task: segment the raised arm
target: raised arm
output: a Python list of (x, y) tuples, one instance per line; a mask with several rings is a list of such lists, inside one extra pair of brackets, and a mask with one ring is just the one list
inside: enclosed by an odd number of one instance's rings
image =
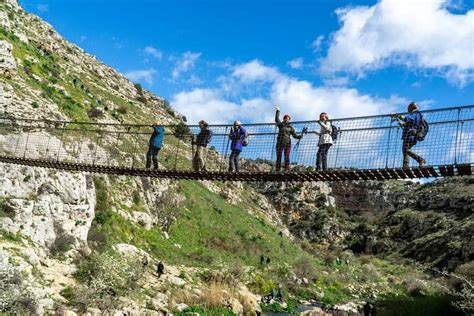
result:
[(280, 116), (278, 115), (280, 115), (280, 111), (277, 107), (276, 109), (275, 116), (275, 123), (279, 125), (281, 124)]

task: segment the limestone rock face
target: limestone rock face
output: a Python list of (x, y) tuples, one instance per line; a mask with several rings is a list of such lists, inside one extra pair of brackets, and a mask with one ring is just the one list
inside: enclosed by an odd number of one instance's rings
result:
[(17, 66), (14, 58), (12, 54), (13, 45), (8, 42), (4, 40), (0, 40), (0, 74), (6, 77), (7, 77), (11, 78), (14, 74), (16, 71)]
[(31, 238), (35, 243), (49, 249), (60, 247), (79, 247), (87, 244), (87, 235), (94, 216), (95, 200), (95, 190), (91, 179), (83, 174), (77, 173), (56, 172), (52, 173), (43, 169), (33, 169), (11, 165), (2, 165), (0, 172), (0, 196), (4, 197), (3, 203), (8, 216), (0, 218), (1, 228), (12, 233), (20, 233)]

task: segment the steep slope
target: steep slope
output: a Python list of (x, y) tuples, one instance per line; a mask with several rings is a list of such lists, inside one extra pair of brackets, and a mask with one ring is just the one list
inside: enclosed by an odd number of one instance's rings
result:
[(49, 25), (37, 17), (27, 13), (13, 0), (0, 2), (0, 72), (2, 76), (0, 87), (2, 94), (0, 101), (4, 115), (29, 118), (68, 119), (85, 121), (94, 120), (108, 122), (145, 122), (151, 122), (158, 118), (165, 123), (176, 122), (176, 113), (168, 106), (167, 101), (148, 92), (130, 81), (121, 74), (100, 62), (93, 56), (65, 40)]

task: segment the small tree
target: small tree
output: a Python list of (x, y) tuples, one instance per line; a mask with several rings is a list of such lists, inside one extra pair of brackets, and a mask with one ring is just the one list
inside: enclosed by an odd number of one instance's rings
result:
[(175, 136), (180, 139), (184, 140), (191, 135), (192, 135), (192, 133), (190, 129), (184, 122), (181, 122), (177, 124), (174, 129)]

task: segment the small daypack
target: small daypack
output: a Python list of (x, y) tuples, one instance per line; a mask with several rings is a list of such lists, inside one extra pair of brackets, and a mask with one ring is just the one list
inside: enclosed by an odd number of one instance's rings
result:
[(333, 141), (336, 141), (340, 133), (340, 128), (332, 124), (331, 125), (331, 137)]
[(249, 137), (247, 132), (245, 132), (244, 137), (242, 141), (242, 145), (245, 147), (246, 146), (248, 146), (249, 142)]
[(417, 128), (416, 139), (418, 141), (423, 141), (429, 131), (429, 125), (427, 121), (425, 120), (423, 116), (422, 116), (421, 120), (418, 124)]

